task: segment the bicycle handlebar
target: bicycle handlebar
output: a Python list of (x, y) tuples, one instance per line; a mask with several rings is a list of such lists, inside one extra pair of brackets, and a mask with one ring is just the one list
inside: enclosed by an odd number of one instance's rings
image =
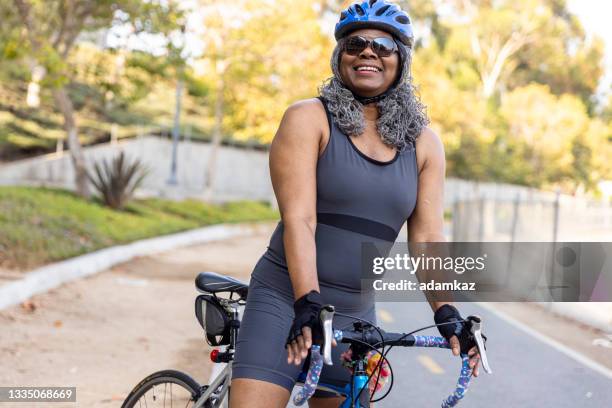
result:
[[(353, 344), (368, 344), (374, 348), (384, 346), (423, 347), (450, 348), (448, 341), (442, 337), (436, 336), (407, 335), (399, 333), (387, 333), (379, 329), (375, 332), (332, 330), (334, 307), (326, 304), (321, 311), (320, 318), (323, 331), (323, 354), (321, 354), (321, 346), (315, 344), (311, 348), (311, 359), (310, 364), (303, 387), (294, 397), (294, 404), (299, 406), (308, 400), (315, 392), (324, 363), (332, 366), (331, 349), (332, 337), (338, 342)], [(462, 362), (461, 369), (455, 391), (442, 401), (442, 408), (448, 408), (456, 406), (463, 397), (470, 383), (472, 370), (469, 366), (469, 358), (467, 354), (461, 353)], [(482, 334), (482, 319), (478, 316), (467, 316), (465, 323), (478, 348), (484, 370), (488, 373), (492, 373), (488, 362)]]

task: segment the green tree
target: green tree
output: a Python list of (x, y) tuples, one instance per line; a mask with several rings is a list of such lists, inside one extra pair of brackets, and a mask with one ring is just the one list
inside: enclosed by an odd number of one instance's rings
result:
[(77, 192), (86, 198), (90, 193), (88, 183), (86, 162), (78, 136), (78, 127), (74, 111), (74, 104), (70, 97), (67, 86), (72, 80), (73, 71), (68, 62), (79, 36), (87, 32), (93, 32), (116, 25), (132, 25), (134, 33), (146, 32), (168, 34), (176, 28), (176, 22), (180, 14), (174, 4), (166, 1), (125, 0), (121, 1), (103, 0), (104, 1), (88, 0), (70, 1), (62, 0), (14, 0), (14, 11), (22, 24), (23, 42), (26, 46), (28, 58), (36, 62), (32, 65), (44, 68), (45, 82), (51, 89), (54, 100), (63, 117), (68, 144), (73, 164), (75, 168)]
[(296, 3), (290, 0), (278, 0), (273, 8), (267, 8), (230, 33), (230, 39), (235, 45), (234, 52), (241, 57), (228, 68), (228, 99), (230, 118), (230, 125), (234, 130), (235, 137), (242, 140), (255, 139), (268, 142), (272, 139), (285, 109), (297, 99), (308, 98), (317, 95), (317, 88), (331, 73), (329, 61), (334, 43), (323, 33), (316, 9), (307, 2)]
[[(529, 164), (531, 172), (526, 184), (539, 187), (549, 187), (554, 183), (572, 183), (575, 189), (580, 182), (588, 182), (591, 161), (589, 149), (593, 135), (588, 134), (590, 123), (584, 104), (577, 96), (566, 94), (559, 97), (552, 94), (548, 86), (534, 84), (511, 91), (503, 97), (500, 112), (508, 126), (508, 138), (513, 139), (525, 145), (521, 156), (515, 158)], [(581, 167), (578, 171), (574, 168), (577, 163)]]
[(547, 9), (538, 6), (538, 0), (528, 0), (491, 2), (484, 0), (473, 1), (469, 0), (456, 0), (450, 3), (454, 6), (453, 13), (447, 18), (447, 22), (452, 28), (446, 51), (452, 59), (462, 59), (467, 60), (472, 64), (480, 79), (480, 92), (486, 98), (491, 97), (498, 87), (501, 79), (511, 74), (516, 69), (516, 55), (527, 45), (535, 41), (537, 37), (537, 33), (546, 23), (550, 15)]
[(210, 190), (214, 181), (215, 153), (224, 133), (233, 135), (235, 139), (268, 142), (272, 139), (284, 111), (295, 100), (314, 96), (318, 85), (330, 74), (329, 61), (333, 44), (323, 32), (320, 25), (321, 4), (286, 0), (275, 1), (274, 7), (261, 7), (261, 0), (242, 0), (229, 5), (225, 2), (215, 1), (204, 2), (202, 11), (205, 16), (203, 38), (205, 53), (196, 64), (195, 72), (200, 72), (214, 91), (210, 93), (209, 104), (214, 107), (214, 118), (212, 153), (208, 165), (206, 180), (206, 191)]
[(587, 36), (580, 20), (568, 11), (565, 0), (546, 0), (541, 7), (548, 7), (550, 14), (549, 20), (537, 34), (537, 41), (530, 42), (516, 57), (516, 68), (510, 77), (505, 78), (509, 89), (535, 82), (548, 85), (555, 95), (570, 93), (580, 97), (592, 114), (594, 106), (592, 97), (604, 72), (604, 43), (602, 39), (596, 36), (591, 37)]
[(413, 74), (420, 91), (420, 95), (427, 107), (427, 112), (432, 122), (432, 126), (441, 136), (445, 145), (448, 164), (447, 169), (448, 174), (457, 177), (480, 180), (486, 179), (489, 165), (486, 149), (494, 137), (494, 133), (487, 125), (488, 108), (486, 101), (473, 91), (459, 89), (453, 81), (446, 67), (443, 55), (439, 53), (435, 42), (429, 47), (420, 49), (413, 58)]
[(445, 16), (444, 25), (451, 31), (448, 40), (444, 45), (444, 52), (448, 54), (448, 62), (466, 61), (480, 78), (479, 90), (485, 98), (489, 98), (497, 91), (504, 91), (536, 82), (548, 85), (554, 94), (573, 93), (578, 94), (586, 105), (591, 109), (590, 99), (603, 72), (603, 42), (598, 38), (588, 39), (578, 18), (570, 13), (564, 0), (526, 0), (510, 1), (504, 0), (493, 2), (486, 0), (453, 0), (453, 12)]

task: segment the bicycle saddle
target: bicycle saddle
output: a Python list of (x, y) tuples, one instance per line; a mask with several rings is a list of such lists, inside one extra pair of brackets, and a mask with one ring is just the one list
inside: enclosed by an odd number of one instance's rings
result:
[(241, 297), (246, 298), (248, 291), (248, 285), (236, 279), (213, 272), (200, 272), (196, 278), (195, 283), (198, 290), (202, 292), (208, 293), (231, 292), (235, 292)]

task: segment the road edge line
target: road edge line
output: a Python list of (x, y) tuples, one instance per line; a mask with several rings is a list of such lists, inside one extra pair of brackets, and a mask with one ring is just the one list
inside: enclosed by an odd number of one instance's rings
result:
[(574, 360), (612, 380), (612, 370), (575, 351), (553, 339), (535, 330), (530, 328), (522, 323), (491, 305), (486, 302), (474, 302), (479, 306), (492, 313), (509, 324), (519, 329), (540, 341), (554, 348)]

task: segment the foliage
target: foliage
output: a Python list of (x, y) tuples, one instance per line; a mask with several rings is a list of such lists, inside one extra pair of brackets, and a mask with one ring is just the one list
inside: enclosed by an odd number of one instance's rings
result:
[(227, 223), (278, 219), (278, 213), (264, 203), (245, 201), (222, 205), (212, 205), (193, 200), (178, 202), (158, 199), (136, 200), (129, 203), (124, 211), (113, 210), (97, 202), (86, 201), (69, 192), (61, 190), (19, 187), (0, 187), (0, 266), (26, 269), (115, 245), (218, 223)]
[[(442, 136), (447, 154), (448, 174), (465, 178), (515, 183), (544, 188), (561, 187), (570, 194), (581, 188), (594, 190), (597, 181), (612, 177), (606, 158), (610, 151), (610, 125), (593, 116), (595, 88), (602, 75), (603, 51), (601, 39), (587, 38), (579, 20), (568, 11), (565, 2), (553, 0), (490, 1), (450, 1), (448, 7), (436, 9), (424, 6), (416, 15), (423, 15), (422, 24), (429, 25), (432, 35), (421, 40), (414, 61), (415, 76), (432, 120), (432, 126)], [(601, 118), (606, 121), (605, 110)]]
[[(588, 118), (583, 103), (579, 98), (567, 94), (560, 97), (551, 94), (547, 86), (534, 84), (522, 88), (518, 88), (504, 96), (500, 110), (501, 115), (509, 125), (508, 132), (511, 139), (517, 141), (525, 146), (525, 154), (519, 159), (530, 164), (530, 172), (527, 176), (527, 184), (540, 187), (548, 183), (563, 181), (564, 178), (575, 176), (574, 161), (572, 154), (573, 141), (582, 139), (581, 143), (588, 143), (588, 136), (586, 132), (588, 125)], [(554, 163), (553, 167), (548, 163)]]
[[(0, 150), (5, 150), (4, 158), (17, 152), (34, 153), (53, 150), (63, 123), (48, 92), (42, 94), (42, 106), (37, 112), (19, 105), (32, 73), (25, 62), (32, 57), (50, 66), (48, 82), (56, 71), (71, 79), (67, 89), (79, 119), (80, 143), (107, 140), (111, 122), (120, 125), (120, 138), (136, 135), (138, 126), (168, 125), (172, 121), (176, 80), (183, 79), (187, 91), (183, 98), (182, 133), (189, 129), (190, 137), (210, 140), (221, 134), (226, 139), (269, 143), (287, 106), (296, 100), (315, 96), (318, 85), (330, 75), (329, 60), (334, 42), (331, 32), (339, 11), (351, 0), (321, 0), (306, 2), (277, 0), (272, 7), (261, 7), (265, 0), (198, 0), (191, 11), (199, 20), (188, 34), (202, 45), (202, 52), (185, 65), (180, 41), (176, 41), (177, 28), (185, 24), (173, 1), (122, 0), (97, 2), (95, 18), (86, 21), (82, 35), (66, 58), (44, 47), (37, 54), (24, 39), (24, 30), (12, 4), (0, 4), (0, 13), (5, 17), (0, 32), (0, 55), (5, 56), (0, 72)], [(441, 136), (446, 149), (448, 175), (470, 179), (515, 183), (544, 188), (560, 187), (566, 192), (595, 189), (598, 181), (612, 178), (612, 100), (600, 107), (594, 95), (603, 73), (603, 41), (587, 34), (580, 20), (569, 12), (565, 0), (452, 0), (445, 2), (422, 0), (398, 1), (411, 12), (418, 41), (413, 60), (413, 75), (432, 121), (432, 128)], [(133, 37), (143, 31), (160, 34), (161, 54), (129, 47), (101, 48), (92, 39), (108, 28), (131, 28)], [(52, 38), (58, 32), (59, 0), (47, 2), (50, 16), (38, 27), (39, 38)], [(44, 14), (40, 1), (31, 0), (38, 17)]]
[(135, 189), (141, 185), (148, 172), (148, 171), (139, 159), (129, 162), (126, 158), (125, 154), (123, 151), (109, 163), (105, 159), (94, 164), (94, 172), (87, 174), (90, 180), (101, 196), (104, 203), (111, 208), (116, 209), (123, 209), (125, 205), (131, 198)]
[[(333, 44), (322, 31), (316, 10), (311, 2), (297, 2), (289, 0), (276, 1), (274, 7), (259, 7), (261, 1), (244, 0), (222, 5), (221, 9), (208, 8), (205, 15), (206, 32), (203, 40), (207, 51), (196, 64), (213, 89), (223, 84), (222, 96), (225, 104), (223, 125), (225, 132), (238, 139), (255, 139), (265, 142), (271, 141), (283, 113), (287, 106), (297, 99), (308, 98), (316, 95), (317, 86), (330, 75), (329, 60)], [(218, 93), (210, 93), (209, 104), (214, 106)]]
[[(82, 151), (78, 125), (75, 114), (75, 101), (67, 88), (71, 83), (74, 75), (70, 60), (78, 38), (90, 33), (119, 26), (129, 26), (132, 32), (168, 35), (178, 27), (181, 15), (174, 2), (133, 0), (82, 0), (74, 2), (68, 2), (60, 0), (13, 0), (13, 8), (1, 9), (9, 15), (8, 21), (13, 25), (7, 31), (9, 38), (13, 37), (24, 43), (26, 50), (23, 56), (15, 52), (8, 54), (14, 58), (21, 57), (22, 63), (31, 69), (32, 81), (28, 87), (28, 99), (33, 106), (38, 105), (36, 92), (29, 91), (42, 84), (50, 88), (57, 110), (63, 115), (63, 126), (66, 132), (66, 138), (74, 168), (76, 190), (82, 197), (88, 197), (90, 193), (88, 182), (86, 158)], [(166, 45), (170, 55), (174, 48), (170, 42)], [(110, 90), (103, 94), (113, 96)], [(93, 93), (100, 93), (101, 89), (96, 89)], [(170, 58), (177, 64), (177, 58)]]

